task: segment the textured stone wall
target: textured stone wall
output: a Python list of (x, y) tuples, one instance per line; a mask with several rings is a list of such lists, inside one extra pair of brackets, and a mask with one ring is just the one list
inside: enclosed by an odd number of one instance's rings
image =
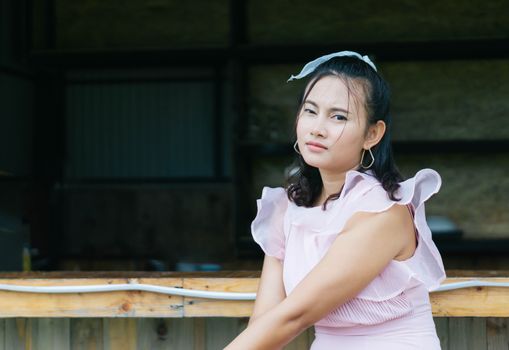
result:
[[(509, 138), (508, 118), (509, 112), (509, 66), (509, 60), (406, 62), (383, 63), (379, 65), (379, 70), (389, 83), (392, 93), (393, 140), (489, 140)], [(255, 66), (250, 69), (249, 126), (249, 139), (255, 142), (265, 140), (276, 142), (287, 142), (294, 141), (294, 126), (298, 100), (306, 82), (300, 80), (285, 82), (290, 75), (298, 73), (302, 67), (294, 65)]]
[(380, 64), (380, 70), (390, 84), (393, 91), (394, 138), (398, 140), (488, 140), (509, 138), (508, 120), (509, 108), (509, 60), (466, 60), (464, 61), (403, 62)]
[(430, 199), (427, 209), (427, 214), (434, 215), (445, 215), (455, 222), (464, 232), (466, 238), (509, 238), (509, 214), (508, 210), (509, 196), (509, 154), (488, 155), (457, 154), (453, 155), (435, 156), (431, 155), (409, 156), (402, 157), (398, 159), (402, 173), (407, 177), (412, 176), (421, 168), (431, 168), (437, 170), (442, 178), (442, 186), (440, 192)]
[[(352, 2), (329, 0), (311, 3), (305, 0), (278, 0), (274, 1), (246, 1), (247, 33), (248, 41), (257, 44), (302, 44), (348, 42), (393, 42), (482, 38), (505, 38), (509, 33), (509, 23), (506, 16), (509, 11), (509, 3), (504, 0), (443, 1), (437, 0), (422, 2), (407, 0), (394, 0), (382, 2), (373, 0)], [(71, 1), (57, 0), (55, 4), (56, 34), (56, 47), (61, 48), (163, 47), (228, 46), (229, 16), (229, 4), (228, 0), (210, 1), (201, 0), (188, 2), (172, 0), (156, 0), (142, 1), (128, 0), (120, 2), (108, 1), (82, 0)], [(38, 47), (44, 46), (44, 37), (39, 34), (44, 30), (44, 8), (35, 1), (34, 12), (34, 36)]]
[(226, 46), (228, 42), (229, 20), (228, 0), (210, 1), (201, 0), (188, 2), (172, 0), (154, 0), (146, 1), (126, 0), (121, 2), (109, 1), (79, 0), (75, 1), (57, 0), (55, 4), (56, 12), (56, 44), (57, 48), (106, 49), (116, 48), (163, 47), (167, 48), (188, 47)]
[[(508, 209), (509, 197), (509, 154), (486, 155), (456, 154), (444, 156), (428, 154), (424, 155), (408, 155), (396, 157), (397, 163), (405, 178), (413, 177), (419, 169), (430, 168), (435, 170), (441, 175), (442, 183), (441, 190), (426, 203), (426, 215), (439, 215), (448, 217), (462, 230), (465, 238), (509, 238), (509, 213)], [(292, 165), (293, 157), (260, 157), (255, 160), (253, 167), (253, 175), (254, 181), (252, 193), (252, 198), (260, 198), (262, 186), (276, 187), (284, 185), (285, 177), (285, 171)]]
[(273, 1), (248, 1), (248, 9), (250, 26), (248, 31), (251, 41), (255, 43), (298, 44), (307, 43), (362, 42), (415, 41), (495, 37), (507, 37), (509, 30), (507, 15), (509, 11), (509, 2), (502, 0), (442, 1), (438, 0), (424, 1), (401, 0), (379, 1), (374, 0), (350, 1), (327, 0), (310, 2), (305, 0), (277, 0)]

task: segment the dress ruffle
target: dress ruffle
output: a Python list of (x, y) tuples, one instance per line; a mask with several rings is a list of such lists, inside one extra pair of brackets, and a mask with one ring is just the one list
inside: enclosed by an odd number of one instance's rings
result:
[(418, 233), (418, 244), (414, 255), (410, 258), (403, 261), (392, 260), (380, 275), (358, 294), (357, 298), (375, 301), (386, 300), (399, 295), (416, 281), (421, 282), (430, 291), (436, 289), (445, 278), (445, 271), (440, 254), (432, 239), (432, 234), (426, 221), (424, 203), (434, 194), (438, 192), (441, 186), (441, 177), (434, 169), (423, 169), (417, 172), (415, 176), (400, 183), (400, 187), (394, 195), (400, 200), (391, 200), (386, 192), (378, 181), (370, 175), (358, 172), (353, 173), (350, 182), (359, 181), (359, 177), (363, 178), (362, 190), (354, 193), (355, 198), (346, 199), (350, 204), (338, 215), (332, 215), (327, 227), (341, 230), (348, 219), (356, 212), (383, 212), (395, 204), (406, 205), (410, 204), (414, 210), (414, 224)]
[(253, 238), (260, 246), (266, 255), (273, 256), (281, 260), (284, 258), (285, 249), (284, 216), (288, 203), (288, 201), (285, 190), (281, 187), (274, 188), (268, 187), (263, 187), (261, 198), (256, 200), (257, 206), (257, 214), (251, 225), (251, 231)]
[(267, 255), (274, 256), (284, 261), (284, 278), (286, 291), (288, 295), (326, 253), (337, 236), (343, 229), (347, 221), (357, 212), (383, 212), (395, 204), (410, 205), (414, 212), (414, 222), (418, 235), (418, 244), (413, 256), (403, 261), (391, 260), (384, 270), (356, 296), (319, 321), (316, 325), (343, 327), (355, 324), (377, 324), (412, 313), (413, 306), (406, 296), (406, 291), (418, 287), (430, 291), (436, 289), (445, 278), (445, 272), (441, 257), (432, 239), (432, 235), (426, 221), (424, 204), (434, 194), (438, 192), (441, 186), (441, 177), (434, 169), (422, 169), (412, 177), (400, 183), (400, 187), (395, 194), (397, 200), (391, 200), (381, 184), (371, 171), (363, 172), (351, 170), (346, 173), (344, 186), (339, 198), (328, 205), (326, 211), (322, 211), (320, 207), (306, 208), (297, 206), (288, 200), (285, 189), (281, 187), (276, 188), (264, 187), (261, 198), (257, 200), (258, 213), (251, 225), (252, 236)]
[[(348, 173), (345, 182), (345, 190), (340, 197), (347, 205), (340, 205), (333, 208), (329, 219), (325, 225), (326, 229), (320, 233), (324, 250), (321, 255), (325, 254), (327, 249), (348, 220), (355, 212), (383, 212), (395, 204), (406, 205), (410, 204), (414, 210), (414, 223), (418, 233), (418, 244), (413, 256), (403, 261), (392, 260), (382, 272), (355, 297), (331, 312), (315, 325), (321, 325), (342, 327), (354, 324), (369, 325), (385, 322), (411, 313), (414, 305), (407, 298), (405, 291), (420, 285), (424, 286), (429, 291), (436, 289), (445, 278), (445, 271), (441, 257), (432, 239), (432, 235), (426, 221), (424, 204), (433, 194), (437, 193), (441, 186), (441, 179), (439, 174), (431, 169), (422, 169), (413, 177), (400, 183), (400, 187), (395, 194), (399, 200), (391, 200), (379, 181), (370, 173), (363, 173), (355, 171)], [(349, 192), (355, 186), (356, 190)]]
[(346, 327), (356, 325), (372, 325), (395, 319), (407, 315), (411, 313), (414, 307), (411, 301), (404, 292), (397, 296), (383, 301), (376, 302), (359, 298), (353, 298), (346, 303), (327, 314), (324, 318), (314, 324), (318, 326), (333, 326)]

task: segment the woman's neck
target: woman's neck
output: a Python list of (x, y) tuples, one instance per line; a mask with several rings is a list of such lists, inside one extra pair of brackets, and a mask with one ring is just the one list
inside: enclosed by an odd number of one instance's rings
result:
[[(326, 170), (320, 169), (320, 173), (322, 181), (322, 189), (319, 196), (315, 201), (314, 206), (322, 205), (326, 200), (330, 196), (337, 193), (340, 193), (342, 190), (345, 182), (346, 174), (349, 170), (342, 172), (334, 172)], [(353, 168), (350, 170), (354, 170), (357, 168)]]
[(320, 195), (317, 200), (318, 203), (323, 203), (331, 195), (340, 192), (344, 184), (345, 180), (345, 173), (334, 173), (334, 174), (323, 172), (321, 170), (322, 184), (322, 189)]

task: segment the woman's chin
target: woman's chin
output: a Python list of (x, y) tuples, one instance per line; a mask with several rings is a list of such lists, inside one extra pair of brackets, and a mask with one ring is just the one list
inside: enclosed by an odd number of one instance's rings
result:
[(311, 159), (314, 157), (304, 157), (305, 163), (312, 167), (319, 168), (325, 168), (330, 167), (330, 163), (329, 165), (328, 162), (320, 161), (315, 160), (317, 159)]
[(335, 172), (345, 172), (350, 168), (346, 166), (342, 166), (335, 163), (324, 161), (318, 161), (315, 159), (309, 159), (304, 158), (306, 164), (312, 167), (314, 167), (320, 170), (320, 171)]

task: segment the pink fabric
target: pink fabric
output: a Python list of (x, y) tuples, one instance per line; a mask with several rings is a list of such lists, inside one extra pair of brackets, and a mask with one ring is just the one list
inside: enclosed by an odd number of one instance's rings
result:
[(266, 254), (282, 260), (284, 256), (285, 246), (285, 234), (283, 230), (282, 219), (284, 217), (287, 207), (287, 200), (284, 188), (274, 188), (264, 187), (262, 191), (262, 198), (257, 200), (257, 215), (251, 224), (251, 228), (254, 240), (260, 245)]
[(348, 327), (315, 326), (315, 338), (311, 346), (310, 350), (370, 350), (374, 349), (381, 350), (409, 350), (413, 349), (426, 350), (437, 350), (441, 349), (431, 311), (428, 290), (421, 284), (403, 291), (405, 297), (412, 305), (412, 311), (404, 316), (373, 325), (359, 325)]
[[(337, 329), (361, 329), (365, 332), (370, 327), (386, 324), (389, 328), (384, 330), (390, 334), (390, 323), (398, 319), (406, 319), (408, 324), (413, 324), (416, 329), (407, 331), (414, 335), (432, 326), (432, 321), (427, 292), (436, 289), (445, 278), (445, 273), (441, 257), (432, 239), (430, 230), (426, 222), (424, 202), (440, 189), (442, 179), (434, 169), (421, 169), (415, 176), (400, 183), (401, 187), (396, 193), (397, 201), (391, 200), (379, 182), (369, 170), (366, 174), (352, 169), (346, 173), (345, 182), (339, 199), (328, 203), (327, 210), (323, 211), (321, 206), (310, 208), (300, 207), (288, 200), (285, 189), (281, 187), (274, 188), (264, 187), (261, 198), (257, 200), (258, 212), (251, 226), (253, 237), (267, 255), (274, 256), (283, 261), (283, 279), (287, 296), (321, 259), (351, 216), (358, 211), (377, 212), (386, 210), (396, 203), (411, 206), (414, 212), (414, 223), (417, 231), (418, 241), (417, 249), (412, 257), (404, 261), (392, 260), (384, 270), (364, 289), (354, 298), (331, 312), (315, 324), (316, 332), (322, 327)], [(413, 317), (428, 319), (426, 326), (408, 322)], [(420, 288), (426, 292), (421, 294), (409, 292)], [(414, 300), (408, 295), (417, 295), (422, 299)], [(316, 346), (312, 349), (328, 349)], [(420, 313), (415, 312), (420, 304)], [(362, 347), (350, 347), (357, 349)]]

